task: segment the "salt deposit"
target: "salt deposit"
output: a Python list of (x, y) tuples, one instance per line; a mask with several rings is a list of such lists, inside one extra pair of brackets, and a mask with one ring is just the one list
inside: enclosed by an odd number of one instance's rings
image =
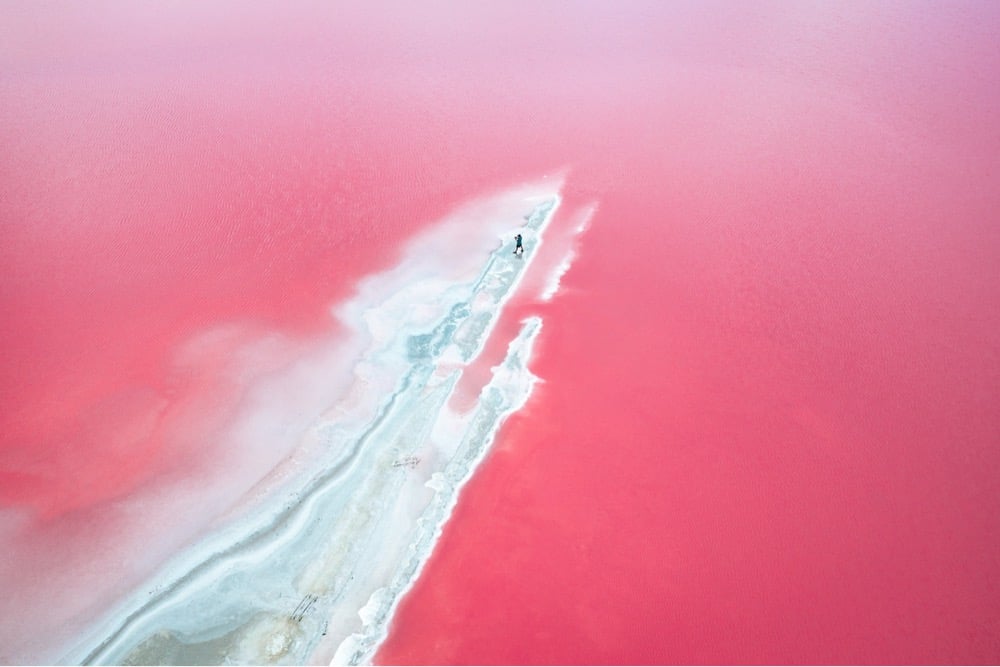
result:
[[(483, 458), (505, 418), (526, 402), (535, 381), (526, 364), (542, 325), (538, 316), (526, 319), (470, 410), (458, 411), (448, 403), (465, 368), (479, 357), (503, 310), (531, 264), (560, 200), (551, 182), (519, 188), (462, 208), (409, 244), (395, 268), (360, 282), (356, 295), (333, 312), (349, 336), (334, 336), (256, 382), (225, 434), (232, 464), (240, 465), (240, 455), (279, 446), (291, 452), (211, 530), (97, 624), (64, 660), (83, 663), (237, 662), (263, 664), (291, 664), (331, 660), (353, 663), (368, 661), (383, 636), (397, 600), (417, 576), (454, 504), (458, 490)], [(514, 233), (524, 235), (526, 251), (522, 257), (512, 253)], [(317, 403), (317, 396), (332, 396), (321, 409), (299, 410), (303, 402)], [(249, 349), (268, 348), (266, 335)]]

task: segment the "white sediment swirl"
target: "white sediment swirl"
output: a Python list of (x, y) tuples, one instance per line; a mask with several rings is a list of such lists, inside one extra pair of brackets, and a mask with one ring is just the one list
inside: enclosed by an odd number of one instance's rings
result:
[[(72, 663), (170, 664), (185, 663), (299, 664), (335, 661), (353, 664), (370, 661), (400, 597), (417, 576), (453, 506), (459, 489), (483, 458), (505, 418), (524, 404), (536, 379), (526, 365), (542, 324), (536, 316), (526, 320), (473, 406), (462, 412), (449, 407), (464, 369), (477, 358), (535, 254), (559, 201), (549, 186), (508, 193), (413, 241), (397, 268), (362, 282), (356, 296), (337, 310), (338, 318), (354, 332), (341, 349), (357, 356), (345, 392), (306, 432), (296, 453), (233, 517), (169, 563), (149, 584), (98, 622), (64, 661)], [(469, 233), (470, 249), (448, 262), (434, 256), (436, 248)], [(513, 255), (513, 233), (525, 236), (524, 257)]]

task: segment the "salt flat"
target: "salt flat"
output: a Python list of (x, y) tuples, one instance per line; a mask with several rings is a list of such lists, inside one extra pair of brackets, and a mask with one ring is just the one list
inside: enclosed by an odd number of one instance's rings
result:
[[(101, 620), (65, 660), (82, 663), (213, 663), (292, 664), (330, 661), (353, 663), (368, 661), (383, 636), (396, 603), (418, 574), (454, 504), (458, 490), (484, 456), (505, 418), (526, 402), (535, 379), (526, 366), (542, 323), (539, 317), (527, 318), (470, 409), (459, 411), (449, 405), (464, 369), (478, 358), (501, 313), (533, 259), (560, 200), (551, 182), (519, 188), (465, 206), (409, 243), (395, 268), (361, 281), (353, 298), (333, 309), (336, 320), (347, 332), (259, 382), (227, 432), (232, 451), (264, 449), (273, 440), (292, 451), (204, 537), (180, 554), (149, 583)], [(319, 419), (297, 423), (295, 393), (319, 383), (338, 389)], [(526, 252), (520, 258), (512, 253), (514, 233), (525, 237)]]

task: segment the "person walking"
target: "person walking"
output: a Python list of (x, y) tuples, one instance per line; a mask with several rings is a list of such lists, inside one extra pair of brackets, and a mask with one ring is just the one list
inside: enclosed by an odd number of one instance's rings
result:
[(514, 252), (515, 255), (523, 255), (524, 249), (522, 243), (522, 234), (517, 234), (515, 238), (516, 245)]

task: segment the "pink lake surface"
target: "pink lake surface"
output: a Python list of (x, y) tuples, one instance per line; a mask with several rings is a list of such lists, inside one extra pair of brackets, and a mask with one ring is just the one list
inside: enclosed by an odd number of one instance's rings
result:
[[(552, 302), (522, 292), (501, 325), (538, 313), (545, 323), (531, 368), (543, 380), (524, 409), (508, 421), (489, 458), (466, 488), (429, 564), (401, 605), (379, 663), (995, 663), (1000, 661), (1000, 217), (1000, 6), (993, 3), (502, 3), (402, 5), (110, 4), (9, 3), (0, 8), (0, 399), (0, 527), (6, 555), (0, 563), (0, 662), (53, 661), (47, 652), (204, 530), (266, 466), (225, 467), (240, 452), (219, 452), (214, 438), (241, 399), (242, 381), (282, 359), (234, 369), (226, 341), (178, 364), (186, 342), (215, 326), (232, 325), (236, 342), (279, 331), (291, 350), (325, 332), (330, 305), (347, 297), (360, 277), (393, 264), (403, 241), (468, 198), (565, 168), (563, 216), (593, 203), (598, 207)], [(191, 480), (217, 491), (196, 515), (165, 515), (154, 501), (128, 502), (157, 487)]]

